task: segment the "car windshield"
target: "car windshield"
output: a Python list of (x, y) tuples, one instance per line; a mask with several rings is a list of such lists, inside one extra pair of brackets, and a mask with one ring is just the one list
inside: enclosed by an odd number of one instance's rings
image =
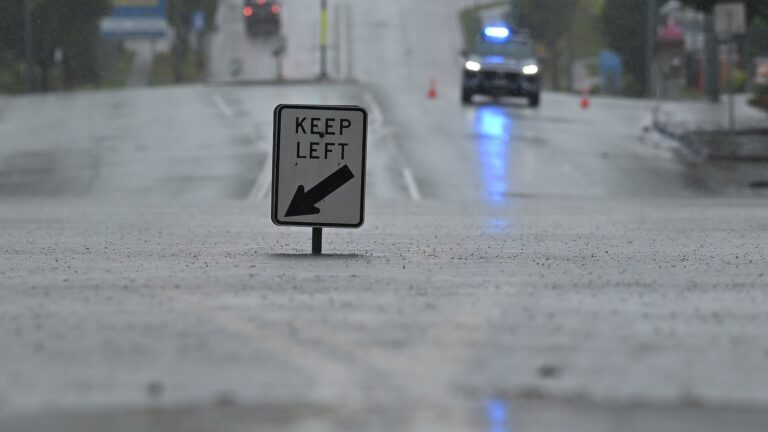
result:
[(531, 44), (523, 40), (512, 40), (504, 42), (491, 42), (483, 40), (479, 40), (475, 45), (473, 53), (483, 56), (501, 56), (509, 58), (522, 59), (530, 59), (535, 57)]
[(768, 0), (0, 0), (0, 432), (426, 432), (646, 432), (768, 432)]

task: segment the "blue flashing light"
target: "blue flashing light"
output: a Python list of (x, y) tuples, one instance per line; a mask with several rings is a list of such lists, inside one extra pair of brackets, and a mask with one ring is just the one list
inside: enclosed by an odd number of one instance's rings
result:
[(509, 28), (500, 26), (491, 26), (484, 29), (484, 34), (486, 38), (490, 41), (503, 42), (509, 39), (511, 33)]

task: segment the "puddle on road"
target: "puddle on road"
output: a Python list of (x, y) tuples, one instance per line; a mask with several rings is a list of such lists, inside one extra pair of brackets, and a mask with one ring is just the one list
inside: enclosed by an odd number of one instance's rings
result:
[(195, 407), (98, 410), (79, 412), (38, 413), (22, 415), (0, 415), (0, 430), (7, 432), (104, 432), (125, 432), (132, 431), (155, 432), (294, 431), (342, 432), (387, 431), (417, 431), (426, 430), (496, 432), (635, 432), (658, 431), (693, 432), (764, 432), (768, 423), (768, 411), (694, 407), (610, 406), (581, 402), (534, 399), (512, 400), (492, 399), (471, 409), (440, 408), (434, 405), (397, 405), (375, 406), (364, 409), (346, 410), (332, 406), (302, 403), (268, 403), (256, 406), (242, 406), (235, 403), (223, 405), (215, 404)]
[(645, 405), (609, 406), (583, 402), (555, 401), (540, 399), (506, 400), (499, 399), (491, 399), (486, 403), (484, 416), (485, 432), (635, 432), (658, 431), (693, 432), (764, 432), (768, 423), (768, 410), (746, 410), (723, 408), (649, 406)]

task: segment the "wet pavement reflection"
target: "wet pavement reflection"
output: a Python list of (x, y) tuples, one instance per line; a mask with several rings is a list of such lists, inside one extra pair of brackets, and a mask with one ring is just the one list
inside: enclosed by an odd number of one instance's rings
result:
[(486, 414), (489, 426), (488, 429), (489, 432), (514, 432), (508, 426), (510, 413), (507, 405), (504, 401), (497, 399), (490, 399), (486, 405)]
[(509, 189), (508, 166), (508, 157), (512, 143), (510, 139), (514, 125), (512, 119), (502, 107), (487, 105), (476, 108), (473, 128), (477, 139), (476, 143), (480, 164), (485, 195), (491, 203), (499, 203), (503, 202)]

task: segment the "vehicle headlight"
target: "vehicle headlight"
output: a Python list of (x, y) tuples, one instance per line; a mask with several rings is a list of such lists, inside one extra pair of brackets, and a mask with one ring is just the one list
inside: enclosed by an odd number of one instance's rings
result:
[(539, 69), (537, 65), (527, 65), (522, 68), (523, 74), (528, 75), (534, 75), (538, 73)]
[(481, 64), (475, 61), (470, 60), (465, 63), (465, 67), (467, 70), (476, 72), (481, 70), (482, 67)]

